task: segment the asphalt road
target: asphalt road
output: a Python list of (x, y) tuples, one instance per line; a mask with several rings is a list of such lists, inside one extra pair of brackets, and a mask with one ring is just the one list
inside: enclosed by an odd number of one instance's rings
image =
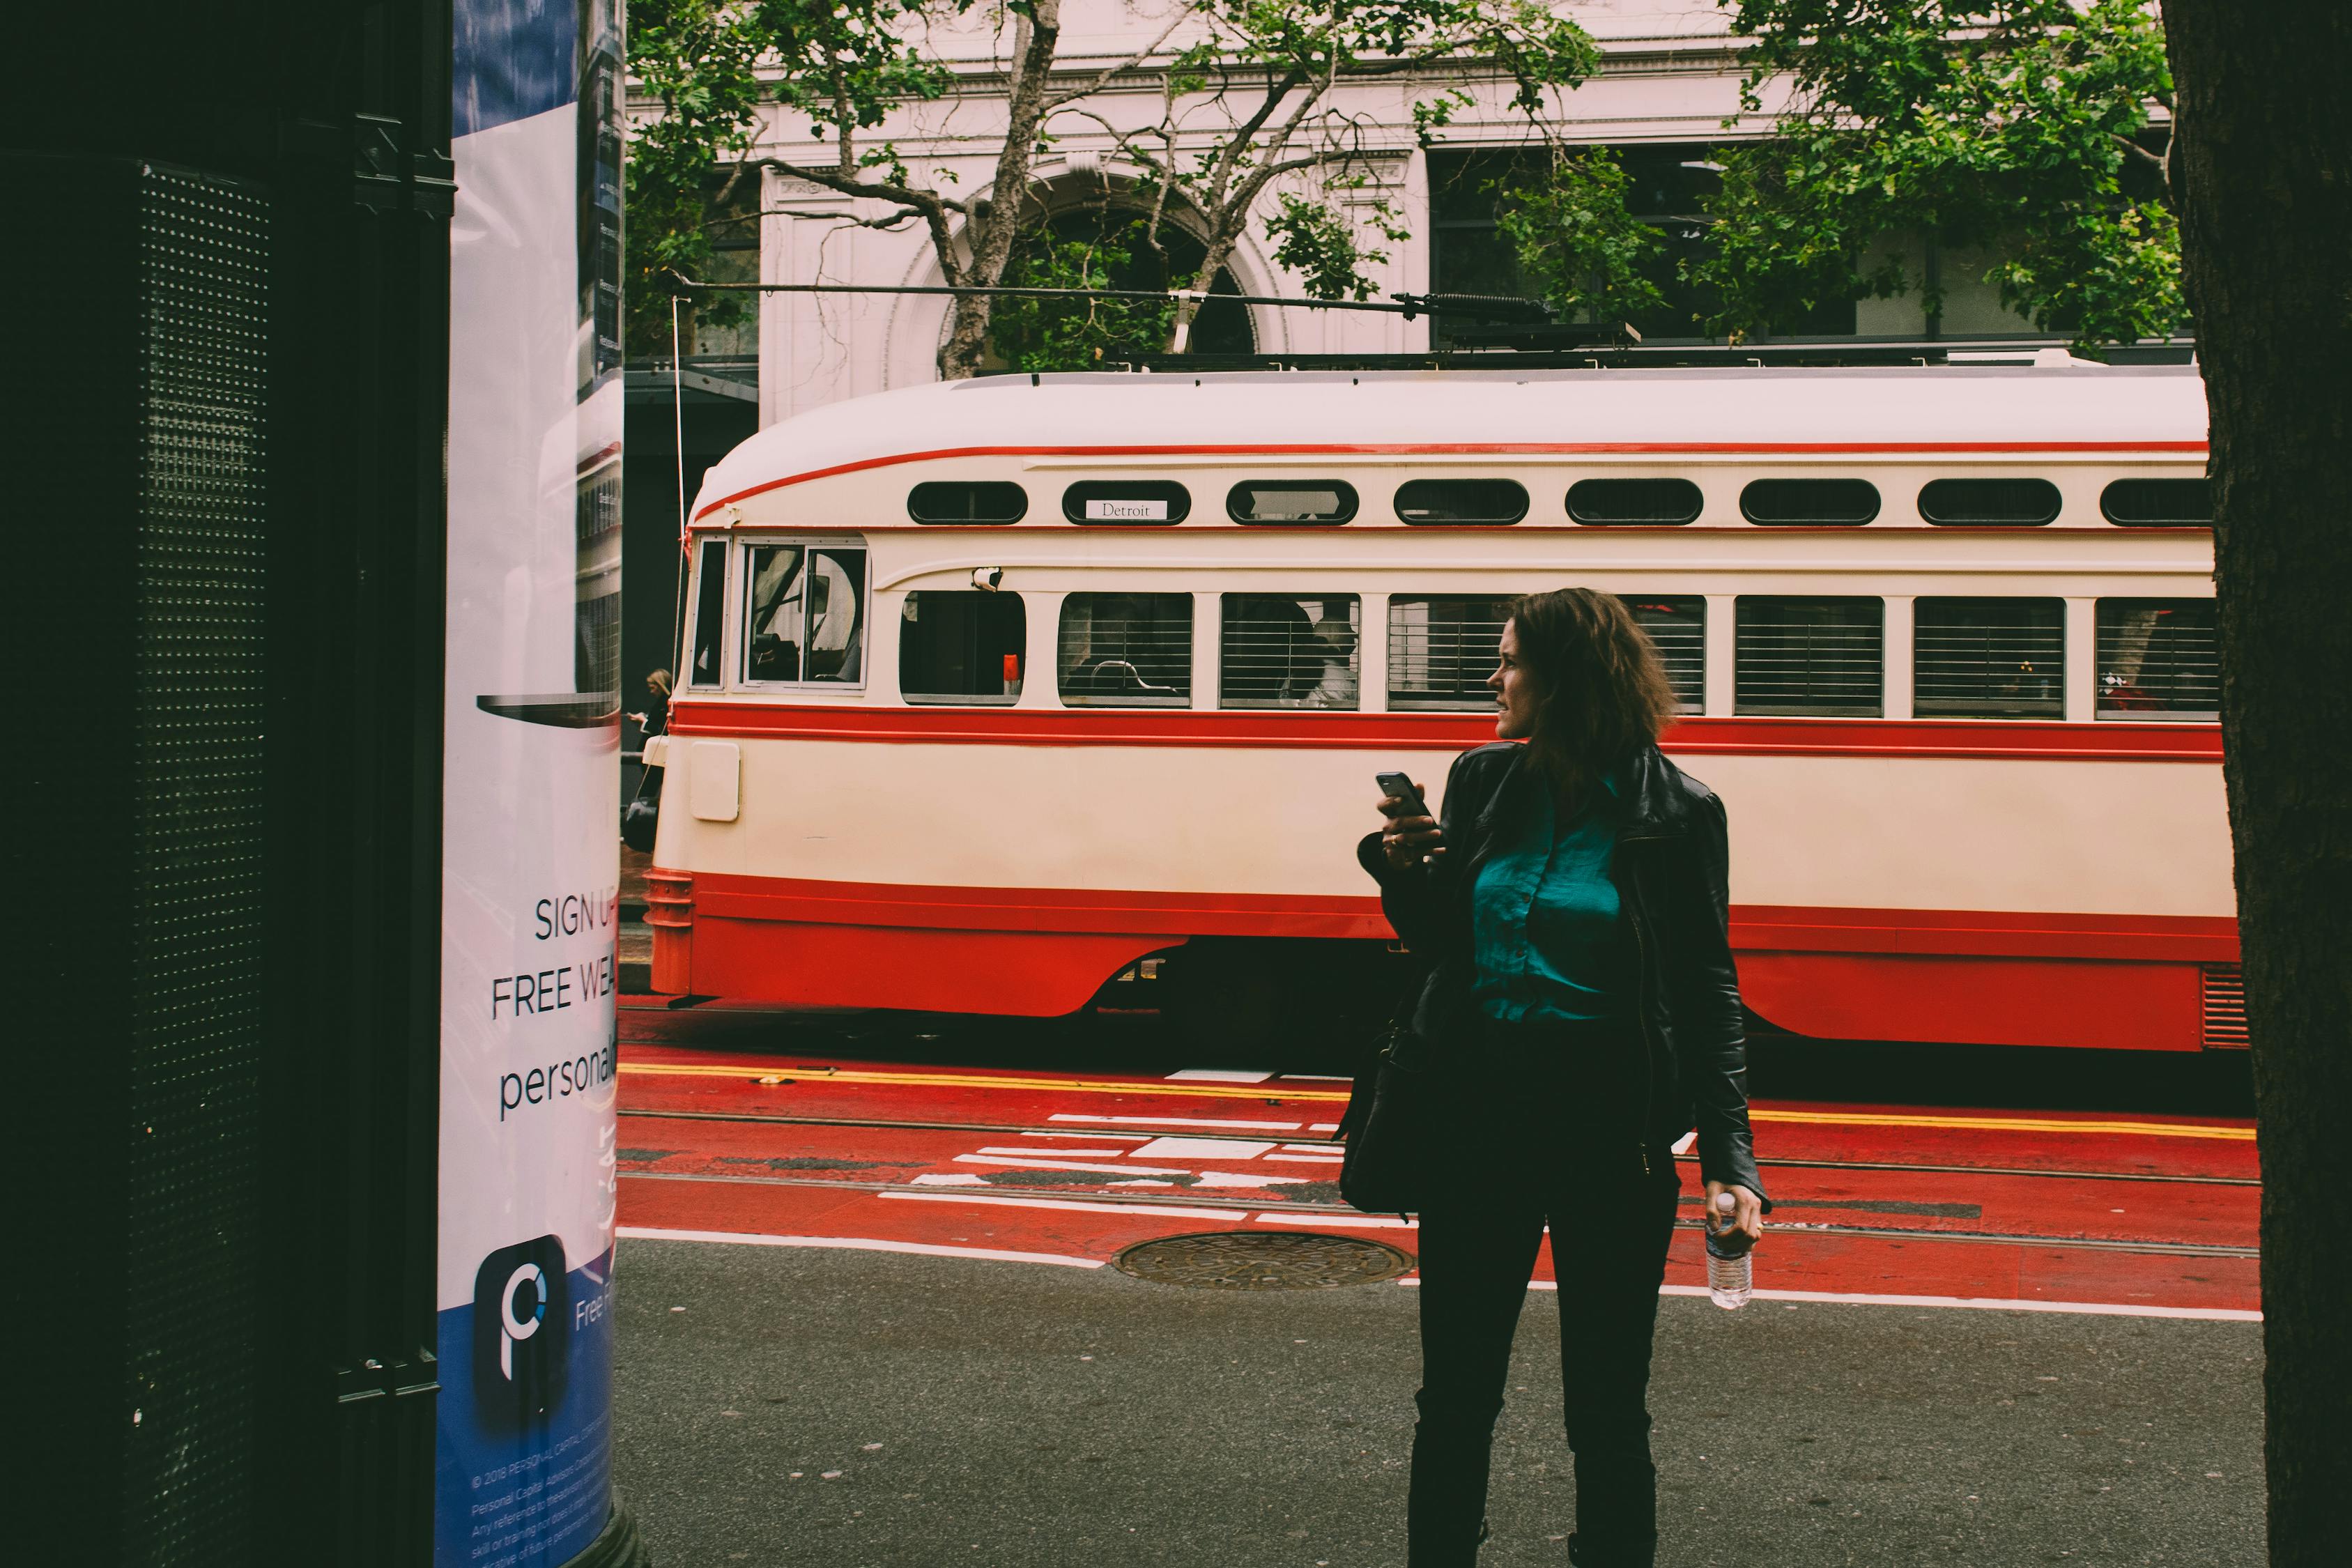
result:
[[(1414, 1291), (1393, 1284), (1255, 1294), (1149, 1285), (1106, 1268), (635, 1238), (620, 1242), (616, 1480), (664, 1568), (736, 1563), (899, 1568), (948, 1564), (1162, 1564), (1351, 1568), (1402, 1563), (1404, 1471), (1417, 1363)], [(1654, 1391), (1665, 1568), (1821, 1568), (1846, 1564), (2254, 1564), (2263, 1555), (2258, 1323), (1759, 1300), (1734, 1314), (1688, 1296), (1662, 1300)], [(1553, 1300), (1530, 1296), (1498, 1440), (1486, 1566), (1565, 1563), (1573, 1494), (1559, 1418)]]

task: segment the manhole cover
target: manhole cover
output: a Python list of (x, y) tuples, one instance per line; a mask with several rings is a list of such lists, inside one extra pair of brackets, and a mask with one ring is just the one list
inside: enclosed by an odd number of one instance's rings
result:
[(1296, 1232), (1218, 1232), (1176, 1237), (1141, 1243), (1125, 1249), (1115, 1260), (1115, 1266), (1130, 1276), (1159, 1283), (1202, 1289), (1258, 1290), (1318, 1289), (1374, 1283), (1397, 1278), (1415, 1267), (1412, 1256), (1392, 1246), (1362, 1238)]

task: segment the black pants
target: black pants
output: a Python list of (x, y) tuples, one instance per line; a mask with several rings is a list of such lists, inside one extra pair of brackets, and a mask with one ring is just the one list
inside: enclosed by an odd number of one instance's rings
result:
[(1474, 1563), (1485, 1515), (1493, 1428), (1501, 1410), (1514, 1332), (1544, 1230), (1550, 1226), (1558, 1291), (1566, 1433), (1575, 1460), (1578, 1568), (1650, 1568), (1655, 1554), (1655, 1482), (1646, 1398), (1656, 1306), (1680, 1184), (1672, 1159), (1655, 1156), (1648, 1175), (1622, 1120), (1579, 1086), (1549, 1080), (1528, 1094), (1496, 1083), (1485, 1110), (1448, 1104), (1434, 1120), (1432, 1181), (1419, 1230), (1423, 1377), (1412, 1460), (1408, 1524), (1410, 1568), (1451, 1568)]

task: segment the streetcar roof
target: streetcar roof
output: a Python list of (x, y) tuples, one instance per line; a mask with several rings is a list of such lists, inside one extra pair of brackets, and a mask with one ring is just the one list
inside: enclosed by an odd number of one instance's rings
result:
[(1259, 457), (1413, 451), (1517, 460), (1572, 458), (1577, 453), (1696, 455), (1817, 450), (1846, 460), (1873, 454), (2035, 455), (2107, 451), (2201, 457), (2208, 424), (2201, 379), (2192, 366), (1955, 366), (1564, 371), (1248, 372), (1192, 375), (1119, 373), (993, 376), (899, 389), (836, 403), (774, 424), (741, 443), (709, 471), (692, 510), (697, 520), (734, 500), (804, 479), (934, 458), (1093, 453), (1150, 462), (1154, 455)]

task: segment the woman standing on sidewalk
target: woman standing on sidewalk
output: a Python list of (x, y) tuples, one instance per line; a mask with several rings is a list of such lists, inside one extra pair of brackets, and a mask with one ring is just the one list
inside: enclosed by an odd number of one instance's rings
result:
[(1358, 858), (1381, 884), (1384, 913), (1429, 973), (1398, 1058), (1425, 1098), (1427, 1139), (1419, 1243), (1423, 1372), (1411, 1472), (1408, 1528), (1411, 1568), (1471, 1564), (1482, 1538), (1493, 1426), (1500, 1411), (1515, 1325), (1547, 1224), (1553, 1234), (1568, 1439), (1575, 1458), (1578, 1529), (1569, 1544), (1578, 1568), (1651, 1568), (1656, 1550), (1655, 1485), (1645, 1399), (1656, 1303), (1680, 1186), (1672, 1147), (1696, 1123), (1711, 1226), (1718, 1193), (1735, 1200), (1726, 1224), (1758, 1237), (1766, 1205), (1753, 1160), (1746, 1098), (1742, 1015), (1727, 931), (1727, 841), (1723, 805), (1656, 750), (1675, 700), (1654, 647), (1613, 595), (1574, 588), (1521, 598), (1511, 608), (1495, 675), (1498, 740), (1455, 759), (1436, 822), (1421, 801), (1383, 797), (1384, 829), (1363, 839)]

